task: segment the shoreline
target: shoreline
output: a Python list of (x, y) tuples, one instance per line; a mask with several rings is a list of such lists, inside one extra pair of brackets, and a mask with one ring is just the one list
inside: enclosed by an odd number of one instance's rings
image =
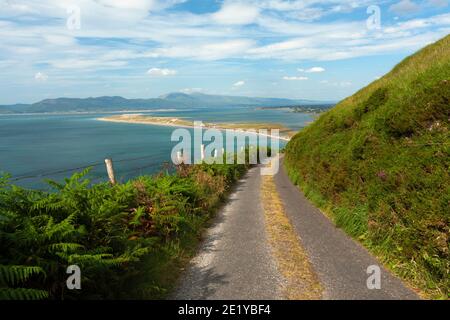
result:
[[(139, 120), (131, 118), (125, 119), (127, 118), (121, 119), (114, 118), (108, 117), (110, 118), (101, 117), (94, 120), (105, 122), (119, 123), (138, 124), (159, 126), (179, 128), (184, 128), (193, 129), (195, 128), (193, 124), (181, 123), (164, 123), (156, 121), (151, 121)], [(245, 133), (245, 129), (229, 128), (222, 127), (212, 124), (204, 124), (203, 129), (216, 129), (221, 131), (232, 130)], [(256, 135), (261, 136), (265, 136), (272, 139), (277, 139), (282, 140), (288, 142), (291, 140), (291, 137), (281, 135), (277, 137), (273, 135), (256, 132)], [(182, 119), (177, 118), (173, 118), (173, 120), (179, 121)], [(238, 125), (235, 123), (229, 123), (232, 125)], [(169, 120), (169, 118), (166, 119)]]

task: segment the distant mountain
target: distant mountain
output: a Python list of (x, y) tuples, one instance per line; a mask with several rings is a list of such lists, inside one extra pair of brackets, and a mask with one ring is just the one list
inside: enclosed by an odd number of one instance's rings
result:
[(256, 106), (267, 107), (292, 106), (308, 104), (321, 104), (321, 102), (305, 100), (298, 100), (274, 98), (261, 98), (237, 96), (214, 95), (210, 95), (199, 93), (186, 94), (182, 93), (173, 93), (160, 97), (168, 101), (180, 102), (186, 104), (193, 104), (193, 106), (205, 107), (216, 106)]
[(159, 98), (143, 99), (127, 99), (119, 96), (88, 98), (83, 99), (77, 98), (66, 98), (48, 99), (32, 104), (21, 104), (0, 106), (0, 114), (11, 113), (46, 113), (69, 112), (104, 112), (134, 110), (145, 110), (175, 108), (192, 108), (196, 107), (200, 108), (217, 107), (240, 107), (244, 106), (255, 107), (269, 107), (290, 106), (313, 105), (320, 105), (321, 102), (305, 100), (297, 100), (273, 98), (259, 98), (232, 96), (214, 95), (210, 95), (198, 93), (189, 94), (181, 93), (170, 93)]

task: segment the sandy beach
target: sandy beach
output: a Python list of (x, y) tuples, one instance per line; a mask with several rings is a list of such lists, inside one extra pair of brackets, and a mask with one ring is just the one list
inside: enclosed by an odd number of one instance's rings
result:
[[(96, 120), (100, 121), (120, 123), (128, 123), (161, 126), (183, 128), (194, 128), (194, 123), (190, 121), (174, 117), (160, 117), (148, 116), (140, 114), (124, 114), (115, 116), (98, 118)], [(261, 129), (272, 130), (276, 129), (280, 130), (280, 136), (278, 137), (268, 134), (256, 133), (259, 135), (271, 138), (278, 138), (284, 141), (290, 141), (290, 139), (296, 133), (281, 125), (264, 123), (216, 123), (204, 123), (203, 126), (206, 129), (216, 129), (224, 131), (228, 129), (231, 129), (244, 132), (251, 129), (257, 131)]]

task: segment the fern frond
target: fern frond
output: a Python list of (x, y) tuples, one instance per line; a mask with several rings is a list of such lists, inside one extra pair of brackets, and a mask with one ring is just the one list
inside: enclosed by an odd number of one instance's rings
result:
[(20, 288), (0, 288), (0, 300), (42, 300), (48, 298), (49, 296), (48, 292), (47, 292), (43, 290), (32, 289)]
[(141, 207), (140, 207), (135, 211), (134, 216), (131, 221), (130, 224), (137, 226), (141, 225), (141, 223), (140, 219), (145, 216), (146, 212), (145, 213), (145, 208)]
[(7, 284), (13, 285), (13, 286), (24, 282), (28, 280), (31, 276), (39, 274), (46, 275), (44, 270), (40, 267), (34, 266), (18, 266), (0, 265), (0, 281)]
[(67, 236), (77, 231), (76, 230), (73, 225), (75, 218), (76, 220), (76, 215), (74, 212), (62, 221), (58, 223), (54, 223), (52, 218), (50, 219), (44, 231), (45, 237), (50, 240), (54, 240), (59, 239), (63, 240)]
[(58, 252), (66, 252), (64, 253), (71, 252), (76, 252), (76, 251), (84, 249), (84, 246), (76, 243), (58, 243), (54, 244), (51, 244), (49, 247), (49, 252), (53, 253)]
[(71, 264), (94, 266), (100, 266), (105, 267), (118, 266), (126, 262), (130, 262), (130, 258), (123, 256), (119, 257), (115, 257), (111, 254), (101, 253), (103, 254), (89, 254), (81, 255), (75, 254), (69, 256), (68, 261)]

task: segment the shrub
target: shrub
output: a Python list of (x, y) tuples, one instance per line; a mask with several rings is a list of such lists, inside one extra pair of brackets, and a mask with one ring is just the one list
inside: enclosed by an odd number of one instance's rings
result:
[[(77, 173), (63, 183), (48, 182), (54, 189), (49, 192), (25, 189), (9, 184), (7, 175), (0, 178), (0, 278), (0, 299), (110, 299), (122, 297), (152, 298), (165, 291), (170, 284), (160, 277), (149, 278), (150, 270), (161, 268), (183, 257), (183, 247), (190, 248), (196, 243), (181, 243), (189, 236), (197, 237), (199, 230), (234, 181), (245, 172), (247, 165), (208, 165), (178, 167), (176, 173), (141, 177), (123, 184), (112, 185), (105, 183), (92, 185), (85, 177), (88, 171)], [(70, 265), (79, 265), (82, 277), (82, 290), (67, 290), (66, 285), (66, 268)], [(140, 291), (129, 287), (130, 283), (141, 282)], [(168, 255), (165, 260), (148, 258)]]

